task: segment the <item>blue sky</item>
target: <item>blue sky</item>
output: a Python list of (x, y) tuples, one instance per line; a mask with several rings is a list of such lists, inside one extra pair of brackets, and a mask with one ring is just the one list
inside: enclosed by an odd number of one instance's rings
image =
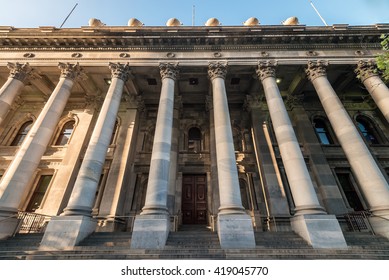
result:
[[(146, 26), (164, 26), (167, 20), (173, 17), (178, 18), (186, 26), (191, 26), (193, 6), (195, 6), (195, 26), (203, 26), (208, 18), (215, 17), (225, 26), (240, 25), (249, 17), (257, 17), (263, 25), (275, 25), (291, 16), (297, 16), (301, 24), (312, 26), (320, 26), (324, 24), (312, 7), (309, 0), (11, 0), (0, 0), (1, 6), (0, 25), (17, 27), (60, 26), (77, 2), (79, 4), (62, 27), (74, 27), (87, 26), (89, 18), (98, 18), (106, 24), (112, 26), (126, 26), (130, 18), (134, 17), (140, 19)], [(312, 0), (315, 6), (329, 25), (346, 23), (352, 25), (368, 25), (378, 23), (389, 23), (389, 0)]]

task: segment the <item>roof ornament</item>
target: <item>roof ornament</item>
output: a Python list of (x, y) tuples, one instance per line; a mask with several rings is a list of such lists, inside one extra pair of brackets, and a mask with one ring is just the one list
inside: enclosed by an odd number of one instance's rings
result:
[(135, 18), (131, 18), (130, 20), (129, 18), (128, 25), (128, 26), (133, 27), (139, 27), (144, 26), (144, 23), (143, 23), (137, 19)]
[(251, 17), (248, 19), (244, 22), (243, 21), (243, 25), (248, 26), (255, 26), (260, 24), (260, 21), (255, 17)]
[(102, 22), (101, 21), (101, 20), (95, 18), (91, 18), (88, 23), (90, 27), (101, 27), (107, 25), (105, 24)]
[(282, 25), (298, 25), (299, 23), (299, 21), (297, 17), (293, 16), (294, 17), (290, 17), (280, 23), (284, 24)]
[(181, 26), (182, 24), (178, 19), (174, 18), (170, 18), (166, 23), (166, 26), (170, 26), (168, 27), (175, 26)]
[(221, 25), (221, 24), (217, 18), (209, 18), (205, 24), (207, 26), (217, 26)]

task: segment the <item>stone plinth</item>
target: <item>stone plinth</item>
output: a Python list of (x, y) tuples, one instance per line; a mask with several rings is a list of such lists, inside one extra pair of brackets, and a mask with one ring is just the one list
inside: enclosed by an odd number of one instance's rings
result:
[(217, 227), (220, 244), (222, 249), (234, 249), (255, 248), (255, 239), (252, 225), (252, 221), (250, 217), (246, 214), (219, 214)]
[(17, 213), (15, 213), (11, 208), (9, 212), (8, 209), (3, 207), (1, 210), (0, 217), (0, 240), (5, 239), (13, 235), (17, 229), (19, 222), (17, 218)]
[(131, 249), (163, 249), (165, 245), (166, 241), (168, 237), (170, 226), (170, 219), (168, 215), (153, 215), (138, 215), (135, 220), (134, 227), (131, 240)]
[(381, 211), (376, 211), (379, 213), (368, 218), (369, 221), (372, 227), (375, 234), (382, 236), (388, 239), (389, 239), (389, 212), (388, 210), (385, 210)]
[(95, 231), (97, 223), (95, 219), (89, 217), (83, 216), (61, 216), (59, 217), (53, 217), (47, 227), (39, 248), (40, 250), (57, 249), (71, 249), (88, 236)]
[(342, 231), (338, 222), (334, 215), (299, 215), (291, 218), (291, 225), (293, 230), (310, 244), (314, 248), (347, 248), (347, 245), (343, 235)]

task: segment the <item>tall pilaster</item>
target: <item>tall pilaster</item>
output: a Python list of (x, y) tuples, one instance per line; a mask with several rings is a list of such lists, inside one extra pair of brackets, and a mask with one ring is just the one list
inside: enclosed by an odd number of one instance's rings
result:
[(210, 62), (208, 68), (208, 74), (212, 84), (215, 138), (220, 201), (220, 205), (218, 219), (218, 232), (220, 243), (222, 248), (250, 248), (255, 247), (255, 243), (251, 218), (246, 214), (242, 205), (236, 163), (230, 117), (225, 86), (225, 79), (227, 72), (227, 64), (219, 62)]
[[(61, 75), (60, 79), (55, 89), (25, 139), (7, 170), (0, 184), (0, 217), (7, 217), (13, 214), (17, 213), (19, 207), (25, 198), (33, 175), (47, 147), (61, 115), (69, 98), (71, 89), (76, 79), (82, 76), (82, 68), (77, 64), (66, 64), (60, 63)], [(9, 223), (0, 223), (0, 238), (9, 236), (15, 228), (12, 228), (12, 218)]]
[(19, 96), (22, 90), (28, 79), (38, 77), (38, 76), (29, 65), (28, 63), (21, 64), (17, 63), (8, 63), (7, 66), (10, 71), (9, 76), (5, 84), (1, 87), (0, 92), (0, 126), (3, 121), (11, 107), (16, 97)]
[[(62, 217), (56, 217), (51, 220), (48, 225), (41, 243), (41, 248), (64, 248), (71, 247), (75, 245), (95, 230), (96, 222), (91, 216), (94, 199), (105, 160), (107, 151), (112, 135), (120, 103), (125, 82), (127, 81), (129, 74), (129, 68), (128, 64), (110, 63), (109, 67), (112, 73), (111, 83), (98, 117), (97, 121), (92, 134), (81, 166), (67, 206), (64, 210)], [(72, 228), (72, 232), (68, 231)]]
[(374, 62), (370, 60), (366, 61), (361, 60), (356, 67), (355, 72), (370, 94), (380, 110), (389, 123), (389, 90), (388, 88), (378, 75), (376, 66)]
[(389, 237), (389, 187), (377, 164), (350, 117), (333, 89), (326, 76), (326, 68), (328, 63), (324, 61), (310, 61), (306, 70), (308, 76), (314, 86), (339, 142), (358, 181), (361, 190), (375, 218), (371, 220), (374, 229), (376, 233)]
[[(292, 229), (309, 242), (314, 247), (320, 248), (329, 247), (345, 247), (346, 244), (339, 225), (335, 216), (327, 216), (322, 206), (320, 205), (316, 194), (298, 142), (282, 98), (277, 85), (275, 75), (275, 68), (276, 64), (270, 61), (259, 62), (257, 72), (258, 76), (262, 83), (264, 90), (275, 134), (281, 155), (296, 208), (295, 216), (291, 221)], [(331, 231), (330, 238), (325, 236)]]
[(178, 65), (167, 63), (162, 63), (159, 65), (162, 82), (162, 85), (157, 118), (149, 174), (145, 204), (140, 215), (136, 216), (131, 243), (131, 248), (164, 248), (169, 233), (170, 223), (170, 219), (167, 206), (171, 154), (174, 101), (174, 90), (175, 82), (179, 74)]

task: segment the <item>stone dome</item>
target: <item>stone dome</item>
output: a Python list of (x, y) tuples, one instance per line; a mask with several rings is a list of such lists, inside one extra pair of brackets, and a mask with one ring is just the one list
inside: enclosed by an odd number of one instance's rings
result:
[(209, 18), (205, 24), (207, 26), (219, 26), (220, 24), (219, 20), (216, 18), (210, 18), (210, 20)]
[(128, 26), (135, 27), (139, 27), (145, 25), (142, 22), (135, 18), (131, 18), (130, 20), (129, 18), (128, 25)]
[(258, 19), (254, 17), (251, 17), (244, 22), (242, 23), (246, 26), (252, 26), (259, 25), (260, 23)]
[(104, 26), (106, 25), (102, 22), (101, 21), (101, 20), (94, 18), (89, 19), (89, 23), (88, 21), (89, 26), (94, 27), (99, 27)]
[(290, 17), (281, 23), (284, 25), (298, 25), (299, 23), (298, 18), (293, 16), (294, 17)]
[(166, 23), (166, 26), (179, 26), (183, 24), (177, 19), (175, 18), (170, 18)]

